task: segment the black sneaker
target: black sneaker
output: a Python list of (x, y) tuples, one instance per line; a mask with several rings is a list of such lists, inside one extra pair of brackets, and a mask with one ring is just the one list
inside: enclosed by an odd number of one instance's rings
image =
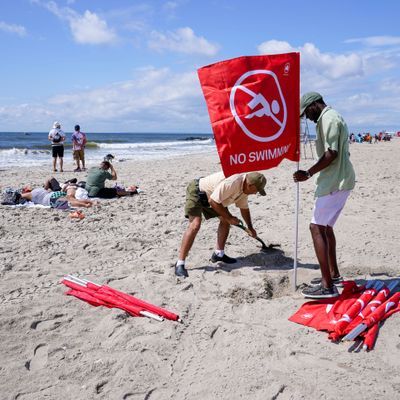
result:
[(214, 263), (219, 261), (223, 262), (227, 264), (231, 264), (236, 263), (237, 260), (228, 256), (225, 254), (221, 257), (216, 255), (215, 251), (212, 255), (210, 260)]
[[(342, 276), (338, 276), (340, 277), (332, 278), (332, 282), (335, 286), (342, 287), (343, 287), (343, 283), (344, 279)], [(320, 278), (315, 278), (313, 279), (312, 279), (309, 285), (310, 286), (317, 286), (321, 285), (322, 281), (322, 279)]]
[(184, 265), (179, 265), (175, 264), (175, 275), (179, 277), (183, 277), (185, 278), (189, 276), (187, 271)]
[(308, 298), (317, 299), (334, 298), (339, 296), (338, 290), (337, 289), (334, 285), (330, 288), (325, 288), (321, 285), (317, 286), (310, 286), (303, 289), (301, 293), (304, 297)]

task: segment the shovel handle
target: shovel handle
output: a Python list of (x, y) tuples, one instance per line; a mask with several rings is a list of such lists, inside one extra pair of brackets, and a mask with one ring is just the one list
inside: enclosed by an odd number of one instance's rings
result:
[(242, 223), (244, 222), (239, 219), (239, 224), (235, 225), (238, 227), (243, 230), (250, 235), (250, 230)]
[[(250, 230), (246, 227), (244, 225), (242, 221), (240, 220), (238, 221), (240, 221), (238, 225), (235, 225), (245, 231), (249, 236), (253, 237)], [(268, 248), (262, 239), (257, 236), (253, 238), (255, 239), (261, 243), (263, 249), (267, 249)]]
[[(280, 244), (271, 244), (267, 246), (263, 240), (258, 236), (254, 237), (254, 239), (255, 239), (261, 243), (263, 251), (264, 250), (266, 250), (271, 249), (276, 247), (280, 247)], [(236, 226), (245, 231), (249, 236), (253, 237), (251, 234), (250, 230), (246, 227), (245, 227), (243, 223), (239, 218), (239, 224), (237, 225)]]

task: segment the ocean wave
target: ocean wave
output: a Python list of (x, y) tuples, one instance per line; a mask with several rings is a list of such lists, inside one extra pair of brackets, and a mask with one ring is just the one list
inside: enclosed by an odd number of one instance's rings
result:
[(98, 148), (100, 147), (98, 143), (90, 141), (88, 141), (85, 146), (86, 148), (90, 148), (93, 149)]
[(8, 149), (1, 149), (0, 151), (0, 155), (2, 156), (23, 155), (44, 154), (50, 154), (50, 150), (33, 149), (21, 148), (10, 148)]
[[(50, 150), (51, 148), (51, 144), (38, 144), (40, 145), (35, 145), (35, 148), (38, 149), (46, 149)], [(89, 142), (86, 144), (86, 148), (89, 148), (94, 149), (99, 148), (98, 144), (94, 142)], [(63, 145), (65, 149), (72, 149), (72, 143), (64, 143)]]
[(200, 144), (209, 144), (213, 143), (213, 139), (209, 138), (204, 138), (200, 139), (196, 138), (188, 138), (181, 140), (177, 141), (151, 142), (127, 143), (98, 143), (94, 142), (97, 147), (105, 149), (116, 149), (149, 148), (154, 148), (159, 147), (166, 148), (176, 146), (187, 146), (192, 144), (196, 146)]

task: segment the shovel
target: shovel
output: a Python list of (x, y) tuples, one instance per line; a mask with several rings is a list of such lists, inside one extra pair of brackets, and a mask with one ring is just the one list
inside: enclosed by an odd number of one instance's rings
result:
[[(263, 252), (268, 252), (275, 248), (276, 247), (280, 247), (280, 244), (270, 244), (267, 246), (262, 239), (257, 236), (254, 238), (259, 241), (262, 245), (261, 250)], [(244, 226), (243, 222), (239, 220), (240, 221), (238, 225), (234, 225), (237, 227), (243, 230), (248, 234), (251, 236), (251, 233), (249, 229)]]

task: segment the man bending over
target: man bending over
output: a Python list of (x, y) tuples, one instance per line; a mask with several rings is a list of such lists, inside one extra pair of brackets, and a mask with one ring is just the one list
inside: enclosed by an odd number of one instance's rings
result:
[(224, 251), (226, 241), (229, 235), (230, 225), (238, 225), (241, 221), (231, 214), (228, 208), (229, 205), (234, 204), (240, 209), (241, 215), (245, 222), (252, 236), (256, 238), (257, 234), (253, 227), (250, 212), (248, 205), (248, 195), (259, 193), (260, 195), (265, 196), (265, 190), (266, 180), (265, 176), (257, 172), (253, 172), (245, 174), (237, 174), (226, 178), (222, 172), (218, 172), (203, 178), (195, 179), (188, 184), (186, 192), (185, 217), (189, 219), (189, 225), (183, 237), (179, 253), (179, 258), (175, 266), (175, 275), (182, 277), (188, 277), (188, 273), (185, 265), (186, 258), (193, 244), (202, 222), (202, 214), (206, 220), (218, 216), (220, 220), (218, 228), (216, 248), (211, 257), (211, 262), (216, 262), (221, 261), (228, 264), (235, 263), (236, 259), (227, 256)]

